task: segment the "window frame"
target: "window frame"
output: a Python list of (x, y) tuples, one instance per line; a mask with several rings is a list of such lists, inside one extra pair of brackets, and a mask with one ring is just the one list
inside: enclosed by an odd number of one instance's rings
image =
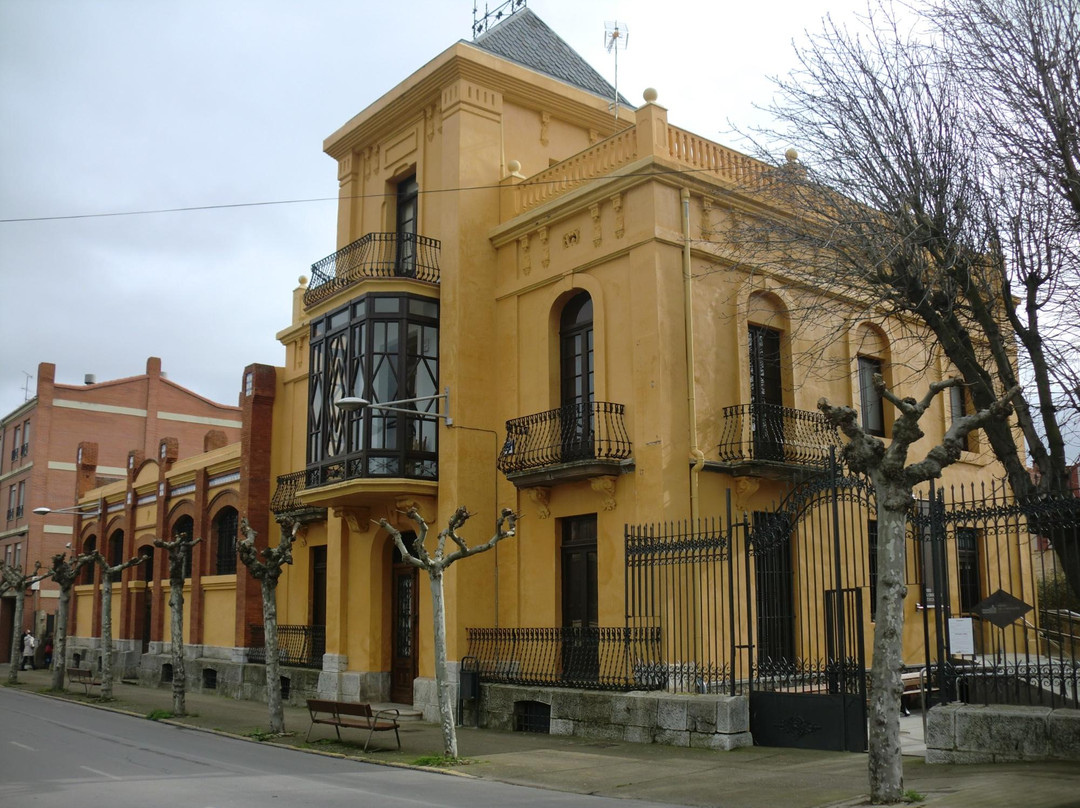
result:
[(877, 374), (885, 378), (885, 362), (880, 357), (860, 353), (857, 357), (857, 378), (860, 424), (866, 433), (878, 437), (886, 437), (887, 427), (885, 416), (884, 398), (873, 386), (873, 376)]

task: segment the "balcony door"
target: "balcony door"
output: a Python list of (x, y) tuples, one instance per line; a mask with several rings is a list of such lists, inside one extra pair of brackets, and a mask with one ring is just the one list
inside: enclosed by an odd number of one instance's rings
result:
[(781, 335), (779, 331), (755, 324), (749, 324), (749, 358), (751, 390), (751, 412), (750, 425), (754, 459), (783, 461), (784, 429), (782, 410), (783, 404), (781, 366)]
[(414, 174), (398, 183), (396, 198), (396, 252), (395, 275), (411, 277), (415, 275), (416, 267), (416, 243), (418, 208), (418, 184)]
[(594, 397), (593, 320), (593, 308), (591, 298), (587, 293), (582, 292), (570, 300), (563, 310), (560, 324), (561, 416), (562, 460), (568, 461), (593, 458), (593, 430), (592, 407)]

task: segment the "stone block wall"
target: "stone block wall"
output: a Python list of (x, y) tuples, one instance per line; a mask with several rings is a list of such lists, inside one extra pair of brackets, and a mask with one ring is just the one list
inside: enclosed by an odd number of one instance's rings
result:
[(465, 724), (478, 718), (480, 726), (506, 730), (515, 730), (515, 707), (521, 702), (538, 702), (550, 706), (550, 734), (639, 743), (656, 743), (676, 746), (728, 750), (752, 745), (753, 741), (749, 729), (749, 705), (746, 696), (695, 695), (646, 692), (618, 693), (571, 689), (485, 684), (481, 688), (477, 717), (475, 704), (467, 704)]
[(1080, 710), (998, 705), (949, 704), (932, 708), (927, 715), (926, 763), (988, 763), (1039, 760), (1067, 760), (1080, 762)]

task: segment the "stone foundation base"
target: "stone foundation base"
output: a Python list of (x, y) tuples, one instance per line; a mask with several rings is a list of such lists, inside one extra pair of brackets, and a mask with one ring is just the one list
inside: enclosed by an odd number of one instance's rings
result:
[[(463, 723), (470, 724), (479, 719), (479, 726), (512, 731), (520, 728), (523, 702), (544, 704), (550, 709), (549, 734), (641, 743), (652, 743), (728, 751), (754, 744), (749, 729), (749, 702), (746, 696), (692, 695), (645, 692), (616, 693), (571, 689), (483, 684), (479, 703), (465, 702)], [(437, 694), (434, 679), (417, 679), (414, 684), (414, 706), (423, 710), (425, 721), (438, 721)], [(455, 706), (457, 687), (454, 681)]]
[(1036, 760), (1059, 760), (1080, 761), (1080, 710), (1016, 706), (948, 704), (934, 707), (927, 714), (926, 763), (991, 763)]

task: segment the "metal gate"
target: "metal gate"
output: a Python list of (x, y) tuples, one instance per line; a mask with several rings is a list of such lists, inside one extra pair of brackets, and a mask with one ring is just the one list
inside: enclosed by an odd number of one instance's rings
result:
[(795, 488), (775, 512), (754, 514), (747, 533), (744, 566), (747, 592), (753, 592), (744, 635), (748, 640), (751, 663), (746, 687), (750, 703), (750, 728), (756, 744), (845, 751), (866, 750), (866, 634), (870, 594), (873, 588), (868, 557), (874, 534), (874, 507), (872, 491), (863, 478), (842, 475), (838, 466), (831, 462), (828, 472)]

